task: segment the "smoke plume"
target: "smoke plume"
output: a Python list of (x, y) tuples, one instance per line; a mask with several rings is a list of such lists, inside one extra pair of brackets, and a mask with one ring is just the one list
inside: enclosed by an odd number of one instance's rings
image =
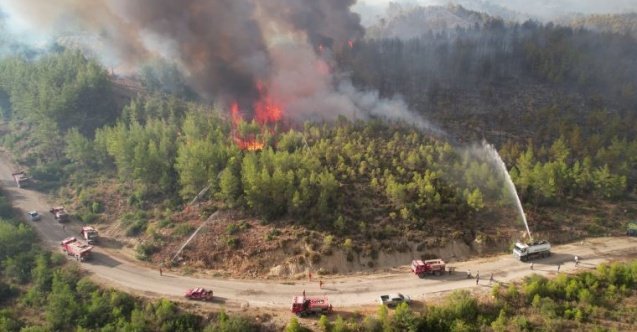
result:
[(221, 100), (223, 104), (237, 103), (243, 112), (249, 113), (256, 103), (264, 94), (283, 107), (285, 116), (301, 120), (316, 118), (329, 121), (339, 115), (361, 118), (380, 116), (390, 117), (415, 123), (423, 130), (431, 127), (422, 119), (411, 121), (415, 118), (400, 99), (381, 100), (375, 91), (364, 93), (355, 89), (346, 78), (335, 73), (331, 55), (333, 50), (352, 46), (364, 33), (359, 16), (349, 10), (355, 0), (137, 0), (58, 0), (52, 1), (30, 0), (0, 0), (0, 8), (12, 18), (35, 33), (52, 37), (87, 34), (99, 37), (105, 49), (93, 53), (117, 59), (116, 70), (132, 69), (156, 59), (173, 60), (184, 74), (189, 85), (205, 98)]

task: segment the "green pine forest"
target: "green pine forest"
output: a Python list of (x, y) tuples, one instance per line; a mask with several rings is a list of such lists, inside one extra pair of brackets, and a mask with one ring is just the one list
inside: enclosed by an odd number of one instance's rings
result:
[[(123, 186), (131, 189), (131, 204), (165, 204), (173, 208), (191, 199), (205, 186), (210, 185), (209, 198), (223, 203), (227, 208), (240, 208), (266, 220), (284, 219), (310, 227), (338, 233), (370, 230), (379, 225), (402, 229), (427, 227), (441, 218), (454, 220), (467, 219), (483, 209), (496, 209), (511, 202), (496, 167), (482, 154), (479, 144), (453, 144), (404, 125), (374, 120), (365, 122), (342, 119), (335, 124), (305, 123), (263, 138), (268, 143), (262, 152), (240, 151), (233, 143), (225, 110), (163, 94), (152, 94), (135, 97), (120, 110), (106, 71), (95, 62), (74, 51), (61, 51), (43, 55), (35, 59), (9, 58), (0, 63), (0, 95), (4, 96), (2, 110), (7, 125), (2, 143), (14, 151), (46, 190), (69, 184), (80, 191), (97, 178), (114, 178)], [(630, 126), (617, 115), (591, 111), (583, 121), (598, 124), (595, 128), (582, 127), (574, 123), (565, 125), (564, 132), (553, 139), (531, 138), (522, 142), (507, 140), (499, 148), (525, 205), (540, 206), (563, 204), (573, 199), (610, 200), (630, 199), (634, 191), (637, 143)], [(554, 113), (557, 123), (564, 116), (558, 108), (536, 110), (549, 118)], [(257, 124), (243, 125), (248, 130)], [(588, 135), (589, 130), (599, 134)]]
[[(496, 168), (475, 145), (455, 145), (400, 124), (389, 124), (376, 120), (366, 122), (342, 120), (334, 124), (306, 123), (264, 138), (269, 144), (260, 152), (241, 152), (233, 143), (225, 110), (163, 94), (153, 94), (135, 97), (120, 110), (106, 71), (100, 65), (76, 52), (64, 51), (43, 55), (35, 59), (9, 58), (0, 63), (0, 94), (3, 98), (2, 111), (7, 124), (2, 143), (12, 150), (46, 190), (69, 184), (82, 196), (82, 190), (93, 186), (98, 178), (114, 179), (129, 191), (131, 205), (141, 209), (152, 203), (174, 208), (191, 199), (205, 186), (210, 185), (209, 198), (229, 208), (241, 209), (268, 221), (283, 220), (340, 235), (359, 234), (390, 236), (404, 230), (426, 228), (443, 233), (459, 221), (470, 220), (477, 212), (511, 208), (511, 199)], [(594, 201), (633, 200), (637, 146), (630, 121), (622, 121), (620, 115), (592, 109), (583, 122), (596, 123), (594, 129), (561, 120), (569, 111), (553, 107), (535, 111), (564, 124), (563, 133), (553, 139), (531, 137), (524, 141), (508, 140), (498, 147), (525, 205), (530, 208), (563, 204), (578, 199)], [(91, 220), (91, 206), (88, 202), (83, 219)]]

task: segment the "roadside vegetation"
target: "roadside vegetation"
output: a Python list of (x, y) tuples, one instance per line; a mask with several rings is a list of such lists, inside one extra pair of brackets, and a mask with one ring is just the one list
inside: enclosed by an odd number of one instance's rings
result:
[[(395, 331), (620, 331), (631, 330), (637, 322), (637, 260), (629, 263), (616, 263), (599, 265), (595, 270), (571, 274), (562, 273), (551, 279), (536, 275), (527, 278), (519, 284), (506, 284), (494, 283), (489, 297), (480, 298), (466, 290), (454, 291), (439, 304), (427, 305), (426, 300), (423, 308), (411, 309), (405, 302), (392, 311), (381, 305), (376, 315), (367, 317), (356, 315), (346, 320), (339, 316), (330, 321), (323, 315), (318, 321), (321, 331), (341, 332), (370, 331), (386, 332)], [(308, 331), (298, 319), (292, 318), (285, 331)]]
[(30, 226), (10, 218), (12, 211), (4, 196), (0, 196), (0, 263), (0, 331), (10, 332), (65, 331), (256, 331), (257, 327), (250, 319), (235, 315), (230, 316), (222, 312), (206, 317), (183, 310), (175, 303), (165, 299), (153, 301), (135, 297), (120, 291), (100, 287), (90, 281), (74, 262), (69, 262), (62, 254), (45, 251), (40, 248), (35, 234)]

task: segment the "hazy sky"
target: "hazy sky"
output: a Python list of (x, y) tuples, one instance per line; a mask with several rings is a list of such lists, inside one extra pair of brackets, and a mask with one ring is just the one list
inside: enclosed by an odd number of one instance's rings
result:
[(480, 8), (486, 4), (491, 5), (495, 5), (540, 19), (549, 20), (565, 15), (574, 13), (587, 14), (621, 13), (632, 12), (637, 12), (637, 0), (524, 0), (414, 0), (359, 0), (356, 9), (360, 10), (362, 15), (378, 15), (384, 12), (384, 8), (391, 2), (427, 5), (442, 5), (450, 3), (460, 4), (469, 9), (480, 11)]

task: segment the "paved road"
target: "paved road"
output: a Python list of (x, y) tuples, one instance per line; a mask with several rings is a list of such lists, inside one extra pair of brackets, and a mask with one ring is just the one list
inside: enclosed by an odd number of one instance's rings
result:
[[(116, 250), (107, 250), (98, 246), (94, 251), (93, 261), (82, 263), (83, 268), (93, 273), (97, 280), (117, 288), (154, 296), (180, 297), (187, 288), (204, 287), (213, 289), (217, 303), (230, 309), (248, 306), (281, 309), (289, 307), (292, 296), (299, 295), (304, 289), (308, 295), (327, 294), (335, 308), (369, 305), (373, 303), (378, 295), (393, 292), (402, 292), (417, 300), (424, 300), (455, 289), (488, 289), (490, 273), (494, 273), (495, 281), (504, 283), (520, 279), (533, 273), (552, 275), (556, 274), (557, 264), (561, 264), (561, 272), (570, 273), (577, 270), (594, 268), (596, 264), (609, 260), (620, 259), (637, 255), (637, 238), (595, 238), (576, 243), (554, 247), (553, 256), (535, 262), (533, 272), (528, 264), (517, 261), (509, 255), (504, 255), (450, 264), (459, 271), (452, 275), (420, 279), (409, 273), (406, 266), (397, 272), (335, 277), (324, 279), (323, 289), (319, 289), (318, 282), (296, 281), (277, 281), (218, 279), (200, 279), (174, 274), (167, 270), (161, 277), (157, 269), (151, 269), (128, 259), (121, 259)], [(28, 189), (18, 189), (11, 176), (12, 165), (4, 155), (0, 155), (0, 184), (15, 206), (24, 212), (35, 209), (44, 216), (40, 222), (28, 222), (33, 225), (45, 244), (53, 250), (59, 250), (58, 244), (61, 239), (79, 232), (80, 224), (70, 223), (64, 229), (48, 212), (50, 205), (45, 195)], [(466, 270), (471, 270), (474, 275), (479, 271), (482, 279), (477, 286), (475, 279), (466, 279)], [(578, 255), (581, 259), (580, 265), (575, 268), (572, 255)]]

